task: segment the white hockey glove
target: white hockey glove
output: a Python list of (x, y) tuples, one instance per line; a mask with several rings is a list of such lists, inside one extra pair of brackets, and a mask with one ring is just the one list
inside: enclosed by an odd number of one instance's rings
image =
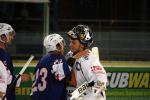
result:
[[(105, 98), (105, 94), (102, 93), (106, 90), (106, 88), (105, 83), (100, 81), (97, 81), (92, 88), (92, 95), (97, 98)], [(106, 99), (101, 99), (104, 100)]]

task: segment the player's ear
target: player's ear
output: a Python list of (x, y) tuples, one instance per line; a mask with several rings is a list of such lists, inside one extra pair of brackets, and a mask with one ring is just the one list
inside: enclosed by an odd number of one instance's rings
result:
[(59, 43), (56, 45), (57, 50), (60, 51), (61, 51), (62, 47)]
[(6, 34), (5, 36), (4, 34), (0, 36), (0, 39), (6, 43), (7, 41), (7, 39)]
[(80, 44), (80, 49), (83, 50), (85, 49), (85, 46), (82, 44)]

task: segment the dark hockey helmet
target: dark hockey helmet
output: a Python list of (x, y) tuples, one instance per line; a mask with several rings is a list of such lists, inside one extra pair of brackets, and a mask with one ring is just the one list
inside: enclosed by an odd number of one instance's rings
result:
[(91, 30), (88, 26), (84, 25), (78, 25), (75, 27), (66, 34), (71, 38), (71, 39), (76, 40), (76, 39), (80, 41), (80, 43), (86, 46), (86, 47), (90, 47), (93, 42), (93, 34)]

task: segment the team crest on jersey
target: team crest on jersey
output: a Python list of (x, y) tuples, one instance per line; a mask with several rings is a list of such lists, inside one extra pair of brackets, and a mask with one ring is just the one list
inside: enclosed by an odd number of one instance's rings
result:
[(63, 69), (63, 63), (62, 59), (58, 59), (60, 60), (55, 60), (54, 64), (52, 66), (52, 71), (51, 69), (52, 74), (56, 74), (55, 75), (56, 80), (61, 80), (66, 77), (65, 76)]

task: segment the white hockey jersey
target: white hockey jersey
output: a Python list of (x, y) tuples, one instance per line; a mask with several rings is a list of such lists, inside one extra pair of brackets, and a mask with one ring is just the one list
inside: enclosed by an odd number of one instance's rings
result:
[[(93, 81), (94, 81), (95, 85), (94, 83), (94, 87), (99, 87), (99, 82), (101, 85), (101, 82), (104, 86), (105, 87), (106, 87), (107, 77), (106, 72), (99, 60), (99, 59), (96, 58), (96, 55), (95, 57), (91, 51), (89, 55), (90, 56), (84, 57), (82, 57), (75, 62), (73, 68), (75, 75), (77, 84), (77, 88), (78, 87), (84, 83), (85, 81), (89, 83)], [(94, 98), (98, 98), (94, 96), (95, 95), (90, 92), (94, 92), (93, 91), (89, 89), (86, 91), (86, 95), (83, 95), (83, 100), (97, 100)], [(100, 100), (104, 100), (106, 99), (102, 99)], [(92, 98), (91, 96), (92, 94)]]
[(77, 87), (81, 85), (81, 83), (82, 85), (84, 81), (87, 81), (89, 83), (93, 81), (96, 82), (96, 81), (100, 81), (105, 83), (107, 82), (107, 78), (106, 73), (103, 67), (96, 57), (91, 53), (88, 57), (83, 57), (76, 61), (74, 65), (74, 69), (77, 83)]

